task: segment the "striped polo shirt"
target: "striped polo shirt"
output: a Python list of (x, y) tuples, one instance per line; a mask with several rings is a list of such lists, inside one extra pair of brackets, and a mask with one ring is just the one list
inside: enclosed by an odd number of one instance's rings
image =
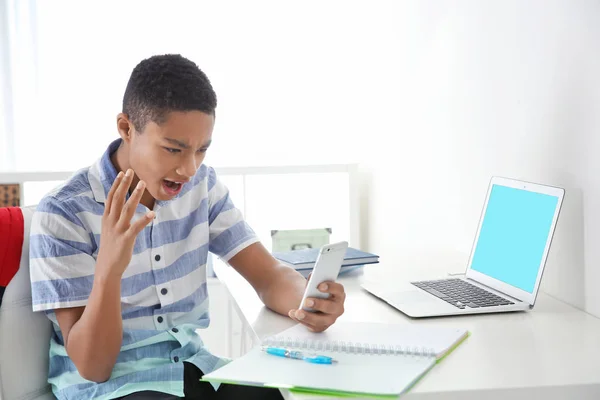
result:
[[(120, 139), (111, 144), (101, 158), (93, 165), (74, 174), (67, 182), (44, 197), (38, 206), (32, 221), (30, 241), (30, 262), (33, 311), (44, 311), (53, 323), (53, 334), (50, 345), (49, 380), (57, 399), (111, 399), (144, 390), (155, 390), (183, 397), (183, 361), (191, 362), (207, 374), (228, 361), (211, 354), (203, 345), (200, 332), (210, 324), (206, 274), (206, 264), (209, 251), (226, 261), (258, 239), (231, 200), (227, 188), (218, 180), (213, 168), (202, 165), (193, 178), (173, 200), (156, 202), (153, 209), (157, 217), (137, 236), (131, 261), (122, 277), (121, 300), (123, 327), (123, 340), (121, 350), (109, 380), (103, 383), (95, 383), (82, 378), (66, 352), (62, 335), (53, 309), (86, 306), (91, 291), (101, 238), (101, 223), (106, 197), (118, 173), (109, 158), (121, 143)], [(134, 219), (140, 218), (150, 210), (139, 204)]]

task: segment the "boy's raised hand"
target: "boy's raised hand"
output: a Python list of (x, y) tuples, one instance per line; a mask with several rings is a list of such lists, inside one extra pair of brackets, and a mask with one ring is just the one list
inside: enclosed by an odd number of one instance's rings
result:
[(102, 220), (100, 247), (97, 262), (98, 271), (107, 276), (116, 276), (121, 277), (131, 260), (136, 237), (154, 217), (154, 212), (150, 211), (133, 223), (131, 221), (145, 189), (145, 183), (140, 180), (127, 202), (125, 199), (134, 175), (133, 170), (128, 169), (126, 173), (119, 172), (108, 194), (105, 204), (105, 208)]

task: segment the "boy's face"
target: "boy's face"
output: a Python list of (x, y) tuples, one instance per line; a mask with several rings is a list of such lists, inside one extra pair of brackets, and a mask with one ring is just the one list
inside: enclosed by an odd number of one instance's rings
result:
[[(126, 153), (127, 164), (133, 169), (137, 177), (146, 183), (146, 192), (142, 198), (141, 203), (149, 207), (153, 203), (153, 199), (165, 201), (173, 198), (182, 190), (183, 185), (190, 181), (204, 160), (206, 152), (210, 144), (215, 120), (214, 116), (198, 111), (181, 112), (173, 111), (168, 114), (165, 122), (158, 124), (151, 121), (147, 123), (142, 132), (137, 133), (124, 114), (119, 114), (119, 130), (125, 143), (123, 149)], [(127, 131), (122, 128), (126, 126), (132, 127)], [(137, 184), (138, 178), (132, 183)]]

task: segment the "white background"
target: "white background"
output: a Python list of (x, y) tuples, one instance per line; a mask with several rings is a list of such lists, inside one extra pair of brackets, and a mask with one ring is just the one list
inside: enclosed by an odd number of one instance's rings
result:
[[(215, 143), (206, 162), (217, 166), (301, 164), (361, 162), (364, 249), (378, 253), (383, 261), (404, 269), (407, 254), (417, 252), (469, 252), (489, 178), (493, 174), (561, 186), (568, 190), (542, 286), (543, 290), (600, 317), (600, 245), (600, 183), (598, 178), (600, 141), (600, 2), (591, 0), (419, 1), (214, 1), (176, 2), (107, 1), (95, 2), (58, 1), (4, 1), (19, 23), (7, 25), (11, 46), (3, 51), (3, 69), (11, 70), (10, 91), (3, 74), (3, 110), (14, 109), (0, 124), (1, 170), (75, 169), (90, 163), (116, 135), (115, 120), (130, 71), (140, 59), (156, 53), (179, 52), (194, 60), (210, 76), (219, 97)], [(33, 36), (26, 23), (35, 21)]]

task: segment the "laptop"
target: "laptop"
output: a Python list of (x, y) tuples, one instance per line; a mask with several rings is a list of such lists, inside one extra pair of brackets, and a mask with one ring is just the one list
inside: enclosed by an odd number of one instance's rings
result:
[(398, 283), (392, 287), (387, 283), (364, 283), (361, 287), (412, 318), (531, 310), (534, 306), (565, 192), (562, 188), (492, 176), (465, 274), (459, 277)]

